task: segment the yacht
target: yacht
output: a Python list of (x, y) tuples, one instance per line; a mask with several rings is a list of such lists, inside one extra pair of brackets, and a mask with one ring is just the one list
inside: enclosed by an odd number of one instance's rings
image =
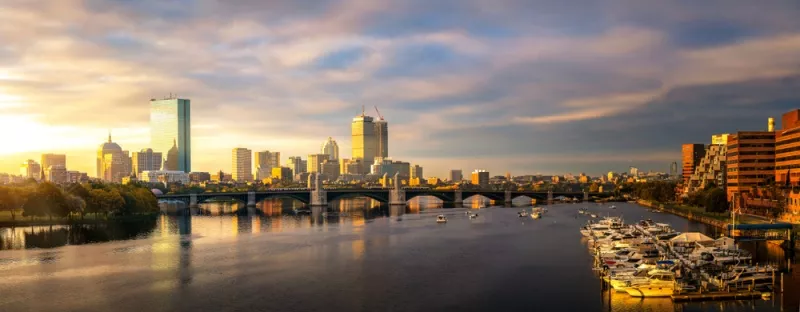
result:
[(443, 215), (441, 214), (437, 216), (437, 218), (436, 222), (439, 223), (446, 223), (447, 221), (446, 217)]
[(659, 270), (651, 274), (649, 272), (647, 282), (640, 284), (630, 283), (630, 287), (625, 288), (625, 291), (630, 295), (634, 297), (668, 297), (674, 294), (677, 287), (674, 272)]

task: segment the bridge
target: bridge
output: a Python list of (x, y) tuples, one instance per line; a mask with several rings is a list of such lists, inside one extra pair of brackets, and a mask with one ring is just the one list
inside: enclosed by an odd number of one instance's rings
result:
[(204, 193), (157, 195), (158, 200), (182, 201), (190, 207), (194, 207), (205, 202), (222, 198), (231, 198), (243, 202), (252, 207), (262, 200), (277, 198), (288, 198), (296, 200), (308, 205), (319, 207), (326, 206), (329, 202), (341, 199), (360, 197), (367, 197), (382, 203), (393, 205), (406, 205), (407, 201), (420, 196), (430, 196), (442, 200), (446, 206), (460, 207), (465, 199), (475, 196), (482, 196), (495, 201), (496, 204), (502, 204), (510, 206), (513, 199), (523, 196), (550, 204), (558, 197), (575, 198), (585, 201), (601, 198), (609, 197), (611, 193), (565, 192), (505, 191), (483, 190), (441, 190), (410, 188), (406, 189), (395, 187), (396, 188), (366, 189), (326, 189), (322, 188), (255, 191), (246, 192)]

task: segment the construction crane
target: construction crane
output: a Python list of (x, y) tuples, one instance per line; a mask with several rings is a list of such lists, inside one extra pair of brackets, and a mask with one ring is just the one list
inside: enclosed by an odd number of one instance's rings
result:
[(374, 106), (375, 109), (380, 120), (384, 120), (384, 119), (377, 107), (378, 106)]

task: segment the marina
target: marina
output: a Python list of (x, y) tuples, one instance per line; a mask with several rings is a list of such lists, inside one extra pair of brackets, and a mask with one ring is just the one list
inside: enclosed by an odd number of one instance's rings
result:
[[(781, 268), (775, 264), (759, 264), (753, 262), (753, 257), (749, 251), (739, 248), (739, 241), (721, 234), (716, 239), (699, 232), (677, 232), (669, 223), (658, 223), (648, 218), (628, 225), (621, 216), (608, 216), (599, 218), (585, 208), (579, 208), (576, 215), (591, 217), (580, 230), (594, 259), (593, 269), (604, 282), (609, 291), (640, 298), (670, 297), (674, 302), (717, 300), (738, 300), (756, 298), (767, 300), (784, 290), (784, 273), (789, 273), (792, 260), (788, 259), (786, 268)], [(738, 238), (751, 238), (732, 231), (728, 233), (736, 233)], [(766, 229), (783, 228), (778, 226), (767, 226)], [(740, 226), (744, 228), (755, 229), (758, 227)], [(788, 251), (788, 256), (794, 252)]]

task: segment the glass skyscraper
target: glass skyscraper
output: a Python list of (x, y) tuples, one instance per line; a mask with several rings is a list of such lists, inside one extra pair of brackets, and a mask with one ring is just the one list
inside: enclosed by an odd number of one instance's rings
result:
[(191, 171), (191, 120), (190, 99), (167, 98), (159, 100), (151, 99), (151, 114), (150, 118), (151, 146), (155, 152), (160, 152), (165, 155), (176, 143), (178, 150), (178, 159), (177, 170), (187, 172)]

